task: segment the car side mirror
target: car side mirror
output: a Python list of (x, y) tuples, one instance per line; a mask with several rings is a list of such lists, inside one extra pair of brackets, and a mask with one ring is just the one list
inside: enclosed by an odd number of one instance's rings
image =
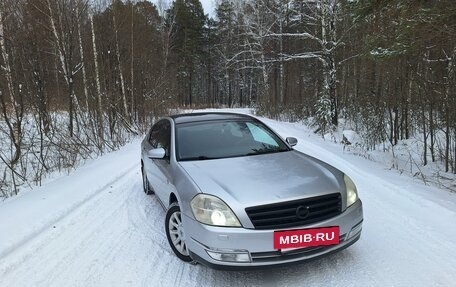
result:
[(163, 159), (165, 157), (166, 153), (164, 149), (162, 148), (156, 148), (152, 149), (147, 152), (147, 156), (152, 159)]
[(292, 147), (297, 145), (298, 141), (296, 138), (292, 137), (288, 137), (287, 136), (286, 141), (291, 147), (292, 145)]

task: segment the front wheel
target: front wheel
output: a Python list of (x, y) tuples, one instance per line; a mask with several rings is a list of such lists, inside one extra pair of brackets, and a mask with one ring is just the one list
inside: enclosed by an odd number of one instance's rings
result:
[(186, 236), (182, 222), (182, 217), (179, 205), (177, 203), (173, 203), (169, 208), (166, 215), (165, 224), (165, 230), (170, 247), (178, 258), (186, 262), (191, 262), (192, 258), (189, 256), (189, 252), (187, 248), (186, 241)]

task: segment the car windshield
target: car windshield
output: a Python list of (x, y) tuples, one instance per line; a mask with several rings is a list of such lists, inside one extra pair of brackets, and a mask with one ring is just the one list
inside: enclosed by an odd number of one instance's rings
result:
[(290, 150), (288, 146), (275, 134), (264, 125), (256, 121), (231, 121), (219, 121), (184, 123), (176, 125), (176, 143), (177, 159), (181, 161), (202, 160), (254, 155), (281, 152)]

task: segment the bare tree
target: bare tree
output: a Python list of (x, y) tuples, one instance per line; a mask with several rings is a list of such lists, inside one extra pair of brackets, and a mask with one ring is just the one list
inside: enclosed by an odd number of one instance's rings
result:
[(115, 0), (113, 0), (112, 4), (113, 8), (112, 15), (115, 37), (115, 44), (117, 61), (119, 77), (120, 78), (121, 98), (122, 100), (124, 120), (129, 122), (129, 113), (126, 96), (125, 86), (125, 82), (122, 68), (121, 59), (120, 49), (119, 47), (118, 26), (116, 18), (116, 8), (115, 10), (116, 4)]
[(80, 57), (82, 65), (82, 69), (83, 85), (85, 100), (85, 107), (86, 111), (89, 111), (89, 98), (87, 86), (87, 76), (85, 64), (84, 54), (83, 43), (81, 35), (81, 26), (82, 16), (85, 12), (81, 10), (80, 6), (82, 5), (82, 10), (86, 10), (88, 3), (88, 1), (84, 1), (77, 4), (76, 5), (76, 12), (78, 20), (77, 22), (78, 38)]
[[(68, 128), (71, 136), (74, 136), (74, 118), (79, 108), (79, 103), (74, 91), (74, 77), (83, 65), (81, 62), (74, 66), (75, 42), (75, 34), (78, 21), (75, 11), (75, 0), (67, 0), (60, 2), (51, 3), (51, 0), (47, 0), (48, 8), (47, 14), (49, 18), (51, 29), (54, 39), (54, 43), (58, 56), (61, 68), (68, 91), (69, 109), (69, 123)], [(60, 24), (57, 26), (56, 22)]]
[(24, 108), (22, 103), (19, 102), (16, 93), (10, 56), (6, 45), (7, 31), (5, 25), (5, 19), (9, 16), (7, 13), (5, 0), (0, 3), (0, 48), (3, 61), (2, 70), (6, 80), (7, 86), (6, 92), (9, 96), (9, 100), (12, 110), (12, 117), (7, 106), (7, 103), (2, 90), (0, 90), (0, 99), (2, 107), (2, 114), (8, 129), (8, 135), (12, 146), (11, 151), (11, 155), (6, 158), (2, 151), (0, 155), (1, 161), (10, 169), (14, 192), (17, 193), (16, 175), (20, 175), (16, 171), (16, 166), (19, 162), (21, 155), (21, 143), (23, 135), (22, 130), (22, 124)]
[(94, 64), (95, 80), (97, 107), (96, 111), (97, 117), (97, 122), (99, 142), (99, 146), (101, 151), (103, 150), (104, 139), (103, 130), (103, 115), (102, 94), (100, 80), (98, 60), (98, 54), (96, 42), (96, 35), (95, 31), (93, 15), (90, 13), (89, 18), (91, 30), (92, 41), (93, 57)]

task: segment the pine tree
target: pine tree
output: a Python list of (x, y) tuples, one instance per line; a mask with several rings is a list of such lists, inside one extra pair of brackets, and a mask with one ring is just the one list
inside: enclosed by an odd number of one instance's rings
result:
[(173, 26), (173, 41), (172, 45), (174, 57), (174, 61), (178, 74), (177, 78), (179, 86), (179, 95), (180, 103), (186, 105), (192, 105), (194, 99), (195, 71), (203, 53), (204, 30), (203, 30), (206, 18), (200, 0), (176, 0), (172, 5), (167, 14), (168, 19), (167, 24)]

